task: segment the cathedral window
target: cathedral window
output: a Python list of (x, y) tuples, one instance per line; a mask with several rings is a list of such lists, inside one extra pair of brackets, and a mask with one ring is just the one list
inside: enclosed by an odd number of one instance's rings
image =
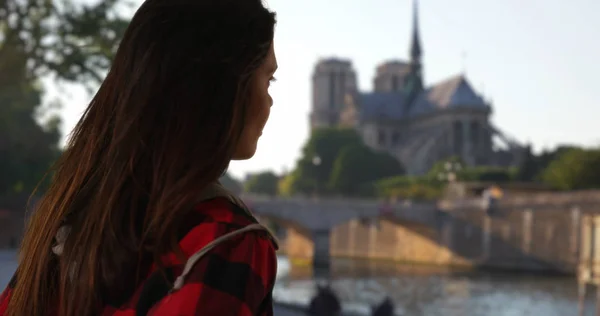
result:
[(398, 136), (400, 136), (398, 132), (396, 131), (394, 131), (392, 135), (392, 143), (393, 145), (397, 145), (398, 144), (400, 139), (399, 139), (400, 137)]
[(478, 122), (474, 120), (473, 120), (470, 125), (470, 135), (471, 139), (470, 140), (474, 149), (478, 150), (476, 149), (479, 147), (480, 137), (480, 127)]
[(453, 147), (456, 154), (460, 155), (462, 154), (464, 137), (463, 139), (463, 131), (462, 122), (458, 121), (455, 121), (453, 125), (453, 132), (452, 130), (453, 138)]
[(394, 92), (399, 90), (399, 80), (398, 76), (394, 75), (392, 77), (392, 91)]
[(378, 143), (380, 146), (384, 146), (386, 143), (386, 135), (384, 131), (383, 130), (379, 130), (378, 133)]
[(335, 73), (331, 73), (329, 77), (329, 108), (331, 109), (335, 108), (335, 104), (336, 100), (335, 99), (336, 81), (336, 77)]
[[(346, 90), (346, 76), (344, 72), (343, 72), (339, 74), (339, 80), (340, 96), (340, 100), (338, 101), (343, 101), (344, 99), (345, 94)], [(343, 102), (336, 102), (340, 104), (336, 104), (337, 106), (341, 106)]]

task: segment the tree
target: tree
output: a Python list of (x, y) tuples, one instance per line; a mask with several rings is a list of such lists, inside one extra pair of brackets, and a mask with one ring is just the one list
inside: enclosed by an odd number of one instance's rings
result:
[(447, 181), (447, 176), (451, 173), (455, 174), (456, 178), (459, 179), (459, 174), (464, 168), (465, 162), (459, 157), (455, 156), (437, 162), (431, 167), (426, 176), (433, 181), (440, 181), (444, 182)]
[[(44, 76), (50, 75), (62, 80), (84, 83), (97, 84), (103, 80), (105, 70), (109, 68), (113, 55), (129, 21), (118, 14), (126, 3), (121, 0), (102, 0), (92, 4), (80, 2), (76, 5), (74, 0), (2, 0), (0, 10), (0, 80), (0, 87), (25, 80), (34, 81)], [(18, 81), (12, 76), (18, 74)]]
[(540, 181), (542, 176), (542, 172), (548, 167), (551, 162), (555, 160), (564, 153), (572, 149), (576, 149), (579, 147), (573, 146), (563, 145), (551, 150), (544, 151), (538, 155), (533, 154), (531, 148), (528, 148), (525, 158), (522, 164), (519, 168), (515, 177), (517, 181)]
[(463, 181), (491, 182), (509, 182), (514, 180), (514, 174), (516, 174), (516, 170), (512, 168), (480, 166), (481, 167), (468, 167), (461, 170), (458, 174), (458, 180)]
[(20, 89), (14, 88), (9, 90), (5, 87), (0, 87), (0, 175), (0, 196), (4, 196), (19, 193), (23, 191), (31, 192), (35, 186), (49, 168), (51, 163), (58, 156), (59, 126), (59, 121), (55, 119), (48, 121), (43, 127), (39, 126), (32, 114), (35, 109), (31, 104), (40, 100), (41, 92), (37, 87), (24, 85)]
[(276, 174), (271, 171), (265, 171), (252, 175), (244, 184), (244, 190), (247, 192), (266, 195), (273, 196), (277, 195), (278, 189), (279, 178)]
[(537, 160), (535, 156), (532, 152), (531, 146), (527, 146), (524, 159), (522, 163), (519, 167), (516, 176), (516, 180), (525, 182), (534, 181), (540, 171), (539, 165)]
[(591, 149), (573, 148), (560, 154), (558, 158), (551, 162), (542, 174), (542, 178), (545, 183), (562, 190), (571, 190), (600, 188), (600, 179), (598, 176), (600, 173), (600, 149)]
[(378, 153), (373, 151), (364, 145), (353, 145), (344, 147), (336, 159), (330, 176), (329, 187), (331, 191), (339, 194), (350, 195), (370, 195), (374, 193), (374, 182), (381, 179), (403, 174), (404, 170), (399, 162), (393, 157), (385, 153)]
[(300, 193), (309, 194), (317, 193), (321, 195), (334, 194), (352, 194), (359, 191), (365, 194), (372, 189), (368, 187), (372, 181), (385, 177), (388, 177), (404, 173), (403, 167), (395, 158), (386, 153), (377, 153), (365, 146), (361, 138), (354, 129), (342, 128), (321, 128), (313, 131), (309, 139), (303, 148), (301, 157), (298, 161), (294, 170), (280, 182), (280, 192), (285, 195), (291, 195)]
[[(59, 82), (82, 82), (89, 88), (101, 81), (128, 21), (117, 14), (121, 1), (115, 0), (100, 1), (94, 4), (76, 4), (69, 0), (2, 0), (0, 4), (0, 175), (0, 202), (22, 192), (30, 192), (44, 175), (50, 166), (60, 153), (58, 142), (60, 138), (60, 121), (57, 116), (47, 112), (48, 108), (40, 107), (44, 91), (38, 79), (49, 76)], [(45, 117), (44, 121), (40, 124), (40, 119)]]
[(312, 183), (307, 183), (302, 177), (300, 171), (297, 169), (286, 175), (281, 178), (278, 184), (278, 194), (284, 196), (292, 196), (299, 193), (305, 193), (310, 191), (314, 186)]
[(372, 156), (369, 158), (373, 160), (370, 161), (371, 165), (368, 165), (372, 172), (372, 177), (377, 180), (388, 177), (396, 176), (405, 174), (405, 170), (403, 165), (396, 158), (385, 152), (372, 152)]
[(460, 181), (503, 182), (507, 182), (511, 181), (515, 178), (514, 174), (517, 173), (511, 168), (489, 166), (467, 167), (459, 157), (451, 157), (451, 158), (440, 161), (434, 164), (427, 174), (426, 176), (430, 181), (446, 183), (449, 179), (450, 175), (454, 174), (454, 180)]
[(427, 200), (438, 198), (443, 194), (444, 183), (435, 178), (428, 176), (394, 176), (396, 177), (385, 178), (377, 181), (375, 185), (376, 194), (378, 197), (389, 198), (415, 199), (420, 200), (422, 199)]
[(355, 130), (344, 128), (323, 128), (314, 130), (303, 148), (301, 157), (298, 161), (294, 170), (286, 178), (285, 184), (286, 194), (295, 194), (299, 193), (310, 194), (314, 193), (327, 194), (328, 183), (334, 163), (342, 149), (347, 146), (358, 145), (362, 144), (362, 140)]
[(335, 162), (331, 175), (329, 186), (332, 190), (345, 195), (351, 195), (364, 194), (364, 184), (370, 180), (370, 167), (366, 164), (373, 155), (369, 149), (363, 145), (354, 145), (345, 147), (340, 153)]

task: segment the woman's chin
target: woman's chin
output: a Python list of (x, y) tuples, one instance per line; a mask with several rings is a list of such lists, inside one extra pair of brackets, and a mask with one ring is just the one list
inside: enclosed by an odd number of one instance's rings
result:
[(242, 149), (237, 151), (236, 152), (232, 158), (232, 160), (246, 160), (250, 159), (255, 155), (257, 147), (257, 146), (256, 142), (252, 145), (246, 146)]

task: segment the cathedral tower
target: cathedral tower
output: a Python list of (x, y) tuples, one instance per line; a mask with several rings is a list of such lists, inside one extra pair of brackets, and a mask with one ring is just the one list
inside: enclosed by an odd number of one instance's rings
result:
[(312, 80), (312, 111), (310, 115), (310, 119), (311, 129), (322, 127), (329, 127), (338, 126), (340, 114), (345, 103), (345, 97), (347, 93), (351, 93), (357, 90), (356, 75), (350, 60), (331, 58), (320, 60), (315, 67)]
[(392, 92), (401, 91), (405, 85), (406, 81), (411, 69), (410, 64), (400, 61), (388, 61), (377, 66), (375, 77), (373, 82), (374, 92)]

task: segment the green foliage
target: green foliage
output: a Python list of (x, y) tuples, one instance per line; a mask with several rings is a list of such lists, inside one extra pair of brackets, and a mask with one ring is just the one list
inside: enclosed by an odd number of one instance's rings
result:
[(97, 1), (93, 4), (85, 4), (67, 0), (25, 0), (21, 1), (0, 1), (0, 175), (0, 200), (10, 199), (14, 196), (31, 192), (59, 155), (60, 119), (40, 106), (44, 91), (40, 85), (39, 78), (50, 76), (59, 81), (70, 81), (87, 84), (89, 88), (101, 81), (128, 21), (117, 14), (123, 2), (116, 0)]
[(433, 185), (419, 183), (406, 187), (402, 187), (390, 188), (385, 196), (386, 197), (390, 197), (407, 199), (416, 200), (430, 200), (439, 199), (443, 193), (443, 189), (439, 187)]
[(108, 67), (124, 31), (129, 22), (117, 13), (122, 12), (126, 3), (121, 0), (110, 0), (96, 1), (92, 3), (69, 0), (24, 0), (22, 1), (5, 1), (0, 10), (0, 73), (4, 77), (0, 81), (0, 87), (7, 82), (16, 82), (13, 78), (4, 74), (24, 74), (29, 81), (48, 75), (53, 75), (60, 79), (83, 83), (99, 83), (103, 78), (103, 74)]
[(550, 163), (557, 159), (560, 155), (570, 150), (578, 148), (575, 146), (560, 146), (556, 148), (557, 149), (545, 151), (538, 155), (534, 155), (531, 150), (531, 148), (528, 148), (525, 158), (522, 164), (518, 169), (515, 176), (515, 180), (525, 182), (538, 181), (542, 180), (542, 172), (548, 167)]
[(341, 151), (344, 147), (362, 144), (362, 141), (354, 129), (334, 128), (323, 128), (314, 130), (302, 150), (302, 155), (292, 173), (285, 178), (287, 182), (285, 188), (285, 194), (299, 194), (326, 193), (328, 183), (334, 163)]
[(37, 85), (15, 82), (7, 86), (0, 86), (0, 136), (0, 182), (0, 196), (9, 196), (25, 192), (30, 193), (42, 178), (60, 153), (58, 145), (60, 137), (59, 129), (61, 121), (52, 116), (42, 127), (35, 119), (35, 114), (43, 92)]
[(390, 176), (403, 174), (404, 170), (398, 161), (387, 154), (374, 152), (363, 144), (344, 147), (335, 161), (333, 169), (330, 178), (329, 187), (332, 192), (345, 195), (368, 195), (372, 194), (370, 184), (377, 180)]
[[(329, 129), (318, 132), (316, 139), (310, 139), (304, 150), (305, 156), (300, 160), (296, 169), (279, 182), (279, 193), (290, 195), (298, 193), (313, 193), (317, 187), (323, 188), (323, 180), (328, 179), (327, 190), (321, 189), (320, 193), (339, 194), (350, 196), (373, 196), (383, 198), (440, 199), (449, 180), (448, 174), (454, 174), (455, 181), (505, 183), (513, 181), (523, 181), (542, 180), (547, 184), (560, 189), (571, 190), (593, 188), (600, 188), (600, 180), (597, 176), (600, 172), (600, 149), (586, 150), (571, 146), (562, 146), (535, 156), (530, 151), (523, 164), (517, 168), (506, 168), (490, 166), (466, 167), (460, 158), (454, 157), (438, 162), (423, 176), (404, 176), (401, 165), (392, 157), (386, 154), (374, 152), (363, 145), (358, 137), (347, 137), (355, 133), (347, 130), (335, 129)], [(310, 158), (322, 149), (328, 159), (333, 159), (331, 170), (326, 170), (322, 165), (315, 165)], [(327, 151), (326, 148), (341, 148), (335, 156), (333, 151)], [(346, 139), (346, 144), (335, 143), (336, 139)]]
[(432, 181), (447, 181), (449, 172), (455, 173), (455, 181), (484, 182), (508, 182), (514, 180), (515, 176), (516, 170), (509, 168), (483, 166), (475, 167), (464, 167), (464, 162), (456, 156), (448, 159), (437, 162), (430, 170), (426, 176)]
[(445, 182), (440, 181), (433, 177), (427, 176), (418, 177), (412, 176), (395, 176), (377, 181), (375, 185), (377, 196), (384, 198), (399, 198), (406, 199), (427, 200), (439, 198), (442, 194)]
[(372, 177), (375, 181), (383, 178), (405, 174), (405, 170), (403, 165), (394, 157), (387, 153), (383, 152), (372, 152), (372, 155), (369, 160), (371, 164)]
[(296, 181), (294, 177), (294, 173), (293, 172), (288, 174), (281, 177), (278, 183), (278, 195), (285, 196), (289, 197), (293, 195), (295, 189), (293, 187), (296, 182)]
[(302, 155), (293, 172), (286, 176), (280, 181), (279, 188), (280, 194), (288, 195), (299, 194), (308, 194), (363, 195), (371, 195), (374, 191), (373, 181), (394, 175), (403, 174), (404, 170), (399, 162), (393, 157), (386, 153), (377, 153), (366, 147), (355, 130), (344, 128), (323, 128), (314, 130), (302, 151)]
[(244, 190), (247, 192), (266, 195), (273, 196), (278, 193), (278, 189), (279, 177), (274, 173), (270, 171), (265, 171), (252, 175), (244, 184)]
[(532, 181), (536, 178), (539, 173), (539, 165), (537, 160), (535, 156), (532, 152), (531, 147), (526, 148), (525, 156), (523, 162), (519, 167), (515, 178), (516, 180), (525, 182)]
[(465, 167), (463, 161), (457, 157), (452, 157), (448, 159), (440, 161), (433, 165), (429, 172), (423, 176), (405, 176), (393, 177), (377, 181), (376, 186), (376, 192), (377, 196), (387, 198), (399, 198), (423, 200), (437, 199), (441, 197), (449, 180), (449, 175), (453, 173), (455, 181), (480, 182), (506, 182), (514, 180), (516, 170), (508, 168), (492, 167)]
[(461, 158), (454, 156), (456, 157), (451, 157), (437, 162), (431, 167), (426, 176), (432, 179), (440, 179), (440, 175), (446, 176), (450, 172), (457, 173), (463, 169), (464, 163)]
[(560, 153), (556, 160), (551, 162), (543, 172), (541, 177), (545, 183), (562, 190), (571, 190), (600, 188), (600, 160), (600, 149), (593, 149), (571, 148)]
[(328, 186), (331, 190), (348, 195), (354, 195), (361, 194), (361, 186), (365, 183), (370, 182), (371, 178), (371, 173), (370, 166), (366, 164), (372, 154), (370, 150), (365, 146), (361, 144), (357, 145), (352, 145), (343, 148), (336, 159), (331, 174)]
[(458, 173), (458, 181), (491, 182), (511, 182), (514, 178), (515, 170), (507, 168), (481, 166), (483, 167), (477, 167), (465, 168)]
[(297, 168), (297, 169), (288, 174), (281, 177), (278, 183), (278, 194), (284, 196), (292, 196), (296, 194), (302, 194), (314, 192), (317, 186), (315, 181), (306, 177), (301, 174), (302, 170), (311, 170), (307, 168)]

